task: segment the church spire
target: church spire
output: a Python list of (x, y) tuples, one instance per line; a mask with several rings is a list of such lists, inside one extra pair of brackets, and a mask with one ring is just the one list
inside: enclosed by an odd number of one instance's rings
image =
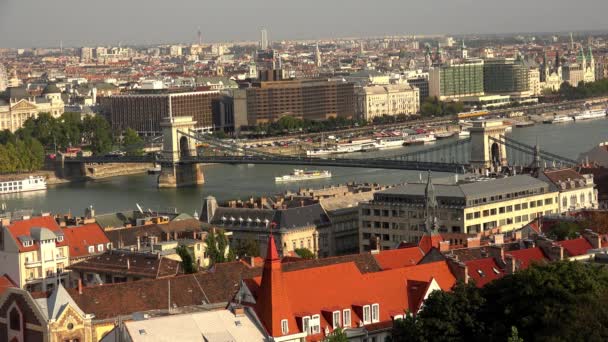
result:
[(437, 226), (436, 210), (438, 205), (434, 186), (432, 182), (431, 172), (428, 171), (427, 181), (425, 189), (425, 207), (426, 225), (426, 229), (428, 233), (436, 233), (438, 227)]

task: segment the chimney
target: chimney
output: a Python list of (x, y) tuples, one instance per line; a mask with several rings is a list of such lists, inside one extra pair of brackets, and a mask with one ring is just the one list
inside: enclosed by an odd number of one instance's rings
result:
[(381, 247), (380, 240), (378, 236), (374, 236), (370, 237), (370, 250), (372, 254), (379, 254), (380, 250), (381, 252)]
[(471, 238), (467, 238), (467, 248), (480, 247), (480, 237), (473, 237)]
[(552, 241), (546, 238), (539, 238), (536, 242), (539, 248), (541, 248), (544, 254), (547, 255), (550, 261), (559, 261), (564, 259), (564, 254), (563, 247), (556, 244)]
[(78, 281), (78, 292), (81, 296), (83, 293), (83, 288), (82, 279), (79, 278)]
[(448, 240), (444, 241), (440, 241), (439, 244), (439, 248), (440, 252), (446, 252), (450, 250), (450, 241)]
[(522, 233), (519, 229), (519, 231), (514, 232), (514, 239), (517, 240), (521, 240), (522, 238)]
[(500, 263), (504, 262), (504, 247), (495, 245), (491, 245), (486, 248), (489, 255), (495, 259), (498, 263)]
[(127, 259), (126, 262), (127, 260), (126, 266), (127, 264), (127, 269), (130, 269), (130, 261), (128, 257)]
[(493, 235), (494, 243), (498, 245), (502, 245), (504, 242), (504, 235), (502, 234), (495, 234)]
[(137, 250), (138, 252), (141, 248), (141, 239), (138, 235), (136, 239), (137, 243)]
[(251, 267), (255, 267), (255, 258), (254, 256), (249, 256), (248, 258), (250, 268)]
[(462, 281), (463, 283), (468, 284), (469, 279), (468, 270), (467, 266), (463, 263), (457, 260), (458, 259), (454, 256), (447, 256), (446, 261), (450, 270), (455, 277), (456, 277), (458, 281)]
[(511, 274), (515, 273), (517, 266), (517, 262), (510, 254), (506, 255), (504, 260), (505, 262), (505, 267), (504, 267), (506, 274)]
[(233, 306), (232, 310), (235, 317), (241, 317), (245, 316), (245, 313), (244, 308), (242, 305), (238, 304)]
[(602, 247), (601, 244), (601, 239), (599, 235), (589, 229), (585, 229), (582, 234), (583, 237), (591, 244), (594, 249), (598, 249)]

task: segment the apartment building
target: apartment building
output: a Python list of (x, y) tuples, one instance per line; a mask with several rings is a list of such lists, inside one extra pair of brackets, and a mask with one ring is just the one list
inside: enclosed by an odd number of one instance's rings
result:
[(420, 89), (406, 84), (401, 85), (369, 86), (357, 89), (356, 94), (357, 102), (357, 114), (359, 118), (368, 121), (372, 121), (375, 117), (388, 116), (394, 116), (402, 114), (409, 115), (418, 113), (420, 106)]
[(31, 291), (48, 291), (55, 287), (58, 282), (68, 286), (68, 273), (64, 271), (70, 264), (69, 246), (63, 231), (52, 216), (26, 217), (22, 220), (11, 222), (3, 220), (0, 232), (0, 259), (3, 263), (3, 270), (15, 282), (18, 287)]

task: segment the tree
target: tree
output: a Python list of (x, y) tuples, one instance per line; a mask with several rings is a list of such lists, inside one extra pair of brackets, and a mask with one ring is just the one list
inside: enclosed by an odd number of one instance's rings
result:
[(393, 328), (393, 340), (434, 341), (606, 341), (608, 337), (608, 270), (596, 265), (577, 262), (562, 261), (541, 265), (534, 265), (525, 270), (504, 277), (489, 283), (481, 289), (471, 285), (456, 284), (452, 292), (435, 291), (425, 300), (423, 308), (416, 316), (408, 315), (403, 320), (396, 323)]
[(255, 257), (260, 256), (259, 244), (255, 241), (251, 239), (245, 240), (240, 240), (237, 245), (235, 249), (235, 253), (238, 258), (251, 257)]
[(348, 342), (348, 338), (346, 334), (343, 330), (342, 328), (335, 328), (333, 332), (328, 335), (323, 341), (326, 342)]
[(83, 141), (90, 145), (91, 151), (96, 154), (104, 154), (108, 152), (112, 149), (112, 136), (110, 126), (106, 120), (102, 117), (97, 115), (90, 117), (86, 117), (83, 121)]
[(130, 128), (127, 128), (124, 133), (123, 138), (123, 146), (125, 150), (127, 155), (134, 156), (142, 156), (144, 153), (143, 147), (144, 145), (143, 139), (138, 135), (136, 131)]
[(562, 221), (553, 227), (551, 229), (546, 235), (551, 239), (558, 241), (577, 238), (581, 229), (578, 223)]
[(195, 273), (198, 271), (198, 267), (194, 260), (194, 258), (189, 250), (186, 246), (178, 246), (176, 249), (176, 253), (179, 255), (182, 260), (182, 267), (184, 268), (184, 272), (187, 274)]
[(304, 259), (314, 259), (315, 257), (314, 253), (308, 249), (306, 248), (298, 248), (293, 251), (297, 254), (297, 255)]
[(209, 257), (211, 265), (218, 263), (233, 261), (235, 259), (234, 252), (229, 251), (229, 242), (224, 230), (216, 229), (208, 232), (205, 239), (207, 254)]

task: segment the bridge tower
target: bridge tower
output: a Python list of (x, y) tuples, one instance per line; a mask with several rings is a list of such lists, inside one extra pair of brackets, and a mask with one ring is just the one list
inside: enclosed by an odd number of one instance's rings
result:
[(162, 120), (160, 124), (163, 135), (163, 149), (161, 153), (161, 172), (158, 178), (158, 188), (172, 188), (203, 184), (204, 178), (201, 165), (196, 163), (186, 163), (188, 159), (197, 155), (196, 146), (196, 140), (179, 132), (189, 133), (189, 129), (194, 129), (196, 122), (190, 117), (167, 117)]
[(470, 164), (472, 169), (481, 173), (486, 170), (494, 170), (498, 171), (503, 166), (507, 166), (508, 162), (507, 157), (506, 146), (495, 141), (491, 138), (498, 139), (505, 134), (506, 127), (501, 120), (486, 120), (474, 122), (470, 132), (471, 143), (470, 144)]

